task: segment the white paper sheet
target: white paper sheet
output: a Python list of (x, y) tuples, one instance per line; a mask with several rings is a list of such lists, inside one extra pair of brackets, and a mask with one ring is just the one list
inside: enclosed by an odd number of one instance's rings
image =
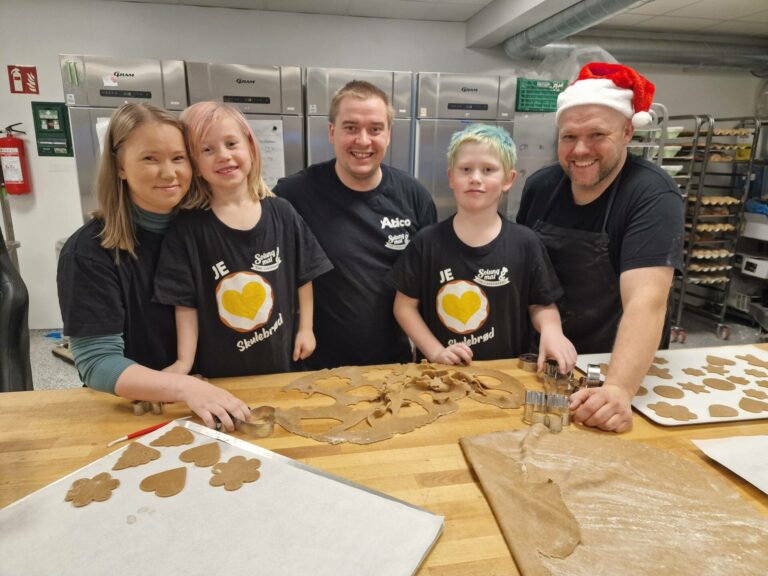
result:
[[(194, 444), (161, 449), (161, 458), (142, 466), (118, 471), (111, 470), (125, 447), (1, 510), (0, 515), (0, 568), (1, 574), (76, 576), (98, 575), (175, 574), (210, 576), (214, 574), (267, 574), (276, 576), (413, 575), (441, 532), (444, 519), (405, 503), (328, 476), (322, 472), (234, 438), (234, 446), (220, 441), (221, 461), (236, 455), (261, 459), (261, 478), (233, 492), (209, 485), (212, 470), (181, 462), (178, 455), (191, 447), (211, 442), (210, 438), (196, 433)], [(63, 500), (74, 480), (92, 476), (107, 471), (121, 482), (109, 500), (77, 508)], [(183, 492), (165, 499), (138, 489), (142, 478), (180, 466), (187, 467), (187, 481)], [(145, 446), (171, 428), (173, 424), (138, 439)]]
[[(753, 346), (724, 346), (693, 349), (662, 350), (656, 353), (656, 357), (666, 361), (666, 363), (655, 363), (658, 368), (669, 370), (670, 379), (649, 375), (644, 378), (642, 386), (648, 393), (634, 396), (632, 406), (654, 422), (668, 426), (673, 426), (768, 418), (768, 411), (754, 413), (742, 409), (738, 406), (742, 398), (750, 398), (744, 392), (751, 391), (758, 394), (768, 394), (768, 370), (751, 365), (736, 356), (752, 355), (768, 362), (768, 352)], [(746, 379), (748, 384), (736, 384), (733, 390), (720, 390), (707, 386), (705, 392), (698, 393), (680, 388), (683, 383), (702, 385), (706, 378), (726, 379), (730, 377), (737, 377)], [(650, 405), (659, 402), (683, 406), (696, 415), (695, 419), (682, 421), (660, 416)], [(736, 364), (724, 366), (724, 375), (705, 371), (707, 364), (706, 356), (714, 356), (733, 360)], [(578, 356), (577, 367), (585, 372), (588, 364), (609, 363), (611, 354), (593, 354)], [(667, 398), (655, 393), (654, 388), (661, 385), (679, 388), (683, 393), (682, 398), (676, 399)], [(726, 417), (714, 417), (709, 414), (709, 407), (714, 404), (727, 406), (737, 411), (737, 415)], [(693, 368), (706, 373), (703, 375), (691, 375), (682, 371), (687, 368)], [(765, 378), (747, 374), (745, 370), (754, 370), (766, 374)], [(759, 401), (768, 402), (766, 399), (754, 398)]]
[(271, 189), (276, 185), (278, 179), (285, 176), (285, 164), (282, 120), (259, 120), (249, 119), (248, 121), (258, 141), (261, 155), (261, 175), (267, 186)]
[(99, 147), (97, 152), (99, 157), (103, 151), (104, 147), (104, 142), (107, 136), (107, 132), (111, 117), (98, 117), (96, 120), (96, 126), (95, 126)]
[(755, 435), (701, 440), (692, 440), (695, 445), (711, 458), (740, 476), (768, 495), (768, 435)]

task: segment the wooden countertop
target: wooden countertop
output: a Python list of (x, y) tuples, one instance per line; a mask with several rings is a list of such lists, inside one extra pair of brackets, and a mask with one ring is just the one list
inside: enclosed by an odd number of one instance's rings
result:
[[(460, 400), (458, 411), (410, 433), (367, 446), (350, 444), (331, 445), (294, 435), (277, 426), (271, 438), (250, 441), (263, 447), (411, 503), (445, 517), (445, 530), (419, 572), (420, 576), (518, 574), (504, 540), (480, 488), (466, 462), (457, 440), (462, 437), (522, 428), (522, 409), (504, 410), (467, 399)], [(158, 422), (189, 415), (185, 405), (167, 405), (163, 415), (133, 416), (131, 402), (84, 388), (77, 389), (0, 394), (0, 508), (121, 447), (106, 448), (109, 441)], [(646, 443), (698, 462), (730, 480), (735, 488), (762, 513), (768, 516), (768, 496), (701, 453), (689, 440), (745, 435), (768, 434), (768, 420), (671, 427), (661, 427), (635, 413), (633, 430), (622, 437)], [(267, 404), (282, 407), (290, 406), (300, 394), (282, 392), (280, 388), (297, 377), (296, 373), (264, 376), (223, 379), (216, 382), (253, 406)], [(518, 370), (516, 360), (499, 360), (476, 364), (506, 371), (533, 388), (539, 387), (534, 375)]]

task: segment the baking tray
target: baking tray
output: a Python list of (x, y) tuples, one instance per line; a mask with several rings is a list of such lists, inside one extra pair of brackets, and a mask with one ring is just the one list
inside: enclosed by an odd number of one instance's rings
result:
[[(673, 426), (759, 419), (768, 418), (768, 369), (752, 365), (738, 356), (752, 355), (768, 363), (768, 352), (754, 346), (724, 346), (707, 348), (666, 350), (657, 352), (652, 367), (654, 373), (647, 375), (632, 402), (634, 408), (652, 421), (665, 426)], [(588, 364), (607, 364), (611, 354), (593, 354), (578, 356), (577, 367), (585, 373)], [(764, 404), (765, 409), (759, 412), (746, 411), (740, 404), (744, 398)], [(662, 402), (681, 412), (681, 419), (661, 415), (657, 412)], [(729, 416), (714, 416), (709, 412), (712, 405), (726, 406), (735, 412)], [(713, 373), (713, 366), (707, 360), (708, 356), (722, 359), (734, 363), (721, 366)], [(677, 391), (678, 398), (671, 398), (657, 393), (671, 391), (657, 388), (663, 386)], [(712, 386), (726, 387), (728, 382), (734, 387), (730, 390), (722, 390)], [(746, 395), (749, 390), (754, 396)]]

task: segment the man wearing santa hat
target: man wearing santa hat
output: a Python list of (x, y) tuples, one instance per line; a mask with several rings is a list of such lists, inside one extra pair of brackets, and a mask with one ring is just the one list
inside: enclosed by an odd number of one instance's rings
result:
[(558, 163), (541, 169), (526, 180), (517, 221), (533, 228), (546, 246), (565, 293), (559, 305), (565, 333), (580, 354), (613, 352), (603, 387), (582, 390), (572, 395), (570, 406), (575, 421), (606, 430), (622, 432), (632, 427), (631, 401), (650, 366), (658, 346), (668, 339), (667, 305), (674, 270), (683, 268), (683, 200), (677, 185), (660, 167), (626, 152), (634, 129), (651, 125), (650, 107), (655, 87), (633, 69), (618, 64), (590, 63), (582, 69), (578, 78), (558, 97), (556, 119), (558, 127)]

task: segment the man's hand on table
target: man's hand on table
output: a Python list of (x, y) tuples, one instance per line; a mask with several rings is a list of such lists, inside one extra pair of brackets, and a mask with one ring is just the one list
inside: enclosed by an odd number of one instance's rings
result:
[(632, 423), (631, 397), (626, 390), (616, 385), (604, 384), (603, 386), (594, 388), (586, 388), (574, 393), (570, 398), (570, 407), (573, 421), (592, 427), (607, 431), (613, 431), (618, 433), (625, 432), (631, 429)]

